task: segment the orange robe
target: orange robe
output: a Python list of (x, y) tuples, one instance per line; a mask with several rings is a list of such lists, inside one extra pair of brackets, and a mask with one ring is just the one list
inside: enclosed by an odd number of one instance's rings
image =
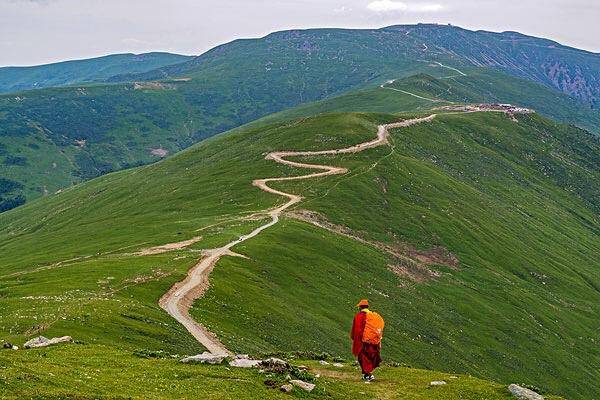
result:
[(361, 311), (354, 317), (352, 329), (350, 335), (353, 342), (352, 347), (352, 352), (354, 356), (356, 356), (361, 367), (363, 374), (370, 374), (373, 370), (379, 366), (382, 360), (380, 354), (381, 346), (363, 342), (362, 339), (366, 321), (366, 312)]

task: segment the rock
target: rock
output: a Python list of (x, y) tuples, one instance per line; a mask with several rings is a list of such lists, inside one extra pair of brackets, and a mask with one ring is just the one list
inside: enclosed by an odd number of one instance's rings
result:
[(221, 364), (228, 355), (222, 354), (213, 354), (208, 352), (204, 352), (204, 353), (193, 356), (186, 357), (180, 360), (180, 362), (185, 363), (196, 363), (211, 364), (215, 365), (217, 364)]
[(344, 366), (343, 365), (342, 363), (333, 363), (333, 366), (336, 367), (340, 368)]
[(40, 336), (27, 341), (24, 345), (25, 349), (44, 347), (60, 343), (72, 342), (72, 338), (69, 336), (58, 337), (50, 339), (48, 339), (42, 336)]
[(250, 358), (248, 354), (237, 354), (233, 357), (236, 359), (248, 359)]
[(254, 360), (247, 358), (237, 358), (233, 360), (228, 364), (232, 367), (243, 368), (252, 368), (257, 367), (261, 364), (262, 360)]
[(282, 373), (282, 374), (287, 372), (291, 369), (289, 364), (285, 361), (277, 358), (271, 358), (261, 361), (259, 365), (269, 372), (274, 373)]
[(293, 386), (290, 384), (285, 384), (281, 386), (280, 389), (282, 392), (287, 393), (291, 392), (293, 390)]
[(452, 379), (458, 379), (458, 376), (453, 375), (448, 378)]
[(329, 362), (328, 362), (324, 360), (321, 360), (318, 362), (322, 365), (329, 365)]
[(14, 350), (19, 350), (19, 347), (15, 345), (12, 345), (11, 349)]
[(291, 380), (290, 383), (291, 384), (294, 386), (298, 387), (305, 391), (310, 392), (314, 389), (316, 385), (306, 382), (299, 380)]
[(522, 400), (544, 400), (543, 396), (529, 389), (520, 386), (515, 384), (508, 385), (509, 392), (516, 398)]
[(430, 381), (430, 386), (438, 386), (445, 385), (448, 383), (445, 381), (432, 381), (431, 383)]
[(3, 344), (3, 348), (6, 349), (12, 349), (13, 345), (7, 342), (4, 342)]

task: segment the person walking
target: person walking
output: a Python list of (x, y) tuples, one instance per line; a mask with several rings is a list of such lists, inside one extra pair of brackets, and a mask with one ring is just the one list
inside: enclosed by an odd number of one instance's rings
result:
[(384, 320), (379, 314), (370, 310), (368, 300), (362, 299), (357, 305), (359, 312), (355, 315), (350, 336), (352, 340), (352, 354), (356, 357), (361, 367), (364, 381), (369, 382), (375, 379), (372, 373), (374, 369), (378, 367), (382, 361), (381, 356), (381, 341), (383, 336)]

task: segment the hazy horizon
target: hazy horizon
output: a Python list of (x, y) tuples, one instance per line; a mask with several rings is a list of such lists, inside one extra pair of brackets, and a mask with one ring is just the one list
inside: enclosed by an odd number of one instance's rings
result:
[[(205, 0), (201, 2), (192, 0), (132, 0), (125, 4), (112, 0), (0, 0), (0, 16), (4, 19), (0, 29), (0, 66), (29, 66), (122, 53), (166, 52), (190, 55), (198, 55), (218, 45), (237, 39), (262, 37), (272, 32), (291, 29), (334, 28), (374, 29), (392, 25), (424, 23), (450, 24), (467, 29), (499, 32), (512, 31), (553, 40), (565, 45), (593, 52), (600, 52), (600, 26), (595, 22), (600, 16), (600, 4), (585, 0), (568, 1), (564, 0), (513, 0), (503, 1), (479, 0), (400, 1), (390, 0), (308, 0), (252, 1), (232, 0), (223, 1)], [(532, 13), (537, 13), (536, 18), (531, 18)]]

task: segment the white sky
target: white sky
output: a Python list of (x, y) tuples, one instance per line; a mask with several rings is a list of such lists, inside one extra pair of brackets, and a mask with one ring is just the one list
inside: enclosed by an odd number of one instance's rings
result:
[(13, 65), (31, 65), (124, 52), (166, 51), (184, 54), (199, 54), (219, 44), (238, 38), (263, 36), (273, 31), (296, 28), (327, 27), (343, 27), (356, 28), (381, 27), (396, 24), (424, 22), (450, 23), (467, 28), (497, 31), (513, 30), (532, 35), (553, 39), (567, 45), (600, 53), (600, 0), (339, 0), (0, 0), (0, 66)]

